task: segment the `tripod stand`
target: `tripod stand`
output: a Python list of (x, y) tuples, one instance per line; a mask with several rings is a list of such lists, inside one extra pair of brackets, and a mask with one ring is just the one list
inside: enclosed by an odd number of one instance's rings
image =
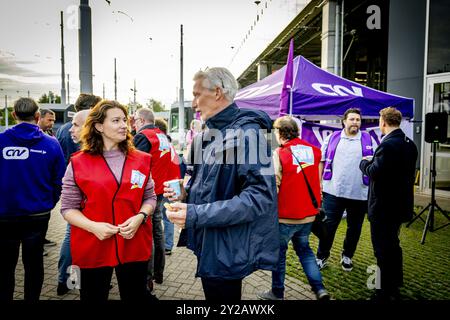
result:
[(450, 218), (439, 206), (436, 201), (435, 197), (436, 179), (436, 153), (437, 143), (435, 140), (432, 144), (432, 167), (430, 171), (431, 175), (431, 183), (432, 181), (431, 190), (431, 202), (417, 215), (405, 226), (409, 227), (413, 222), (419, 218), (423, 221), (421, 216), (424, 212), (428, 210), (428, 214), (426, 219), (421, 241), (421, 245), (425, 243), (426, 234), (428, 229), (432, 232), (443, 228), (449, 225), (450, 223), (445, 224), (437, 228), (434, 227), (434, 215), (435, 211), (440, 211), (449, 221)]

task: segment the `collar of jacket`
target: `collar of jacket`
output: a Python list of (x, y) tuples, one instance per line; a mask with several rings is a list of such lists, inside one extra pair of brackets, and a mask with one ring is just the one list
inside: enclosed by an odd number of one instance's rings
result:
[(219, 129), (219, 130), (225, 127), (230, 124), (235, 117), (236, 115), (239, 111), (239, 109), (235, 103), (232, 103), (224, 109), (206, 121), (206, 126), (207, 124), (208, 129)]
[(392, 131), (388, 134), (384, 136), (381, 142), (382, 142), (388, 139), (399, 135), (403, 135), (403, 130), (402, 132), (401, 128), (398, 128)]
[(146, 124), (148, 125), (144, 125), (138, 132), (141, 132), (146, 129), (152, 129), (157, 127), (153, 124)]

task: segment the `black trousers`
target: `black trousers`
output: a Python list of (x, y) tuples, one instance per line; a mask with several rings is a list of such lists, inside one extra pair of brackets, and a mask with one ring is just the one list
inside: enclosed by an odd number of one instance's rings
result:
[(15, 285), (15, 271), (18, 261), (20, 244), (22, 246), (22, 260), (24, 267), (25, 278), (24, 281), (24, 299), (28, 301), (38, 301), (40, 296), (41, 291), (44, 278), (43, 253), (43, 243), (48, 224), (50, 213), (45, 213), (38, 216), (28, 216), (16, 218), (8, 220), (0, 220), (0, 253), (1, 257), (0, 266), (0, 301), (8, 301), (13, 300)]
[(354, 256), (361, 233), (361, 231), (367, 209), (367, 201), (348, 199), (335, 196), (324, 192), (323, 195), (323, 209), (325, 212), (326, 218), (324, 221), (326, 231), (320, 239), (317, 254), (317, 258), (322, 259), (328, 258), (334, 241), (335, 235), (342, 218), (344, 211), (347, 211), (347, 229), (343, 247), (343, 254), (351, 259)]
[(105, 267), (86, 269), (80, 269), (80, 285), (80, 300), (90, 302), (96, 302), (107, 301), (109, 293), (111, 280), (114, 269), (115, 270), (118, 283), (121, 300), (126, 301), (143, 301), (148, 298), (147, 287), (147, 271), (148, 261), (138, 262), (127, 263), (113, 267)]
[(241, 299), (242, 279), (237, 279), (229, 280), (214, 278), (201, 278), (203, 289), (205, 296), (205, 300), (208, 302), (215, 302), (213, 303), (222, 302), (239, 302)]
[(399, 235), (401, 222), (385, 220), (381, 221), (376, 220), (370, 221), (371, 231), (371, 236), (374, 253), (380, 273), (381, 287), (379, 291), (381, 294), (390, 295), (394, 295), (398, 294), (399, 287), (403, 286), (403, 275), (402, 252), (400, 245)]
[(153, 237), (152, 255), (149, 261), (148, 268), (148, 275), (147, 277), (148, 281), (152, 280), (153, 278), (162, 280), (165, 267), (165, 249), (164, 232), (162, 222), (162, 212), (164, 201), (163, 195), (157, 195), (157, 202), (155, 210), (152, 216), (152, 239)]

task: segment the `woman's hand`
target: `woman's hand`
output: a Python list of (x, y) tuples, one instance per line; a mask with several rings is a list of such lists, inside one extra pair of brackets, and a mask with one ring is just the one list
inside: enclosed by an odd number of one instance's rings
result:
[(102, 241), (107, 239), (116, 234), (120, 231), (118, 227), (108, 223), (104, 222), (92, 222), (91, 228), (88, 230), (92, 233), (100, 240)]
[(144, 217), (142, 214), (138, 214), (131, 217), (121, 224), (118, 225), (119, 230), (119, 234), (125, 239), (132, 239), (136, 233), (141, 224), (142, 224)]

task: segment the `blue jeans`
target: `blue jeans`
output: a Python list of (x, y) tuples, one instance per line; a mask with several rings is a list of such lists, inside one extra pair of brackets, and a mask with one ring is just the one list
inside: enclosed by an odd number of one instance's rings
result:
[(347, 211), (347, 228), (346, 235), (343, 246), (343, 254), (348, 257), (352, 258), (356, 250), (361, 233), (362, 226), (364, 221), (365, 214), (367, 211), (367, 201), (350, 199), (338, 197), (324, 192), (323, 195), (323, 203), (322, 203), (326, 216), (325, 222), (327, 231), (324, 236), (320, 239), (317, 253), (317, 257), (321, 259), (329, 258), (335, 235), (345, 210)]
[(289, 224), (279, 223), (280, 239), (280, 245), (279, 258), (276, 271), (272, 271), (272, 291), (274, 295), (280, 298), (284, 298), (284, 286), (286, 266), (286, 253), (289, 241), (292, 240), (293, 246), (313, 291), (316, 292), (324, 288), (320, 271), (317, 265), (315, 256), (309, 244), (309, 236), (311, 232), (312, 223), (300, 224)]
[(165, 197), (161, 204), (162, 205), (162, 209), (161, 210), (163, 215), (164, 231), (165, 245), (165, 249), (170, 250), (172, 250), (174, 243), (174, 224), (168, 220), (166, 213), (166, 209), (163, 205), (164, 203), (169, 201)]
[(67, 224), (67, 226), (65, 236), (62, 243), (60, 251), (60, 257), (58, 263), (58, 273), (59, 271), (58, 279), (58, 283), (67, 283), (67, 280), (69, 276), (69, 274), (67, 271), (68, 267), (71, 266), (72, 262), (70, 247), (70, 239), (71, 229), (70, 224)]

